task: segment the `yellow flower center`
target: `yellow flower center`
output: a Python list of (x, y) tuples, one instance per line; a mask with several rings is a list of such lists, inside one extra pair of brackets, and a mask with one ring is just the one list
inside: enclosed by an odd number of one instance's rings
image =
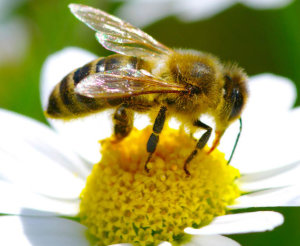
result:
[(235, 181), (239, 176), (238, 170), (228, 165), (223, 153), (216, 150), (208, 155), (206, 148), (197, 155), (190, 163), (188, 168), (192, 176), (187, 177), (183, 169), (184, 161), (194, 148), (196, 142), (182, 130), (174, 130), (166, 127), (160, 136), (160, 140), (149, 164), (150, 171), (148, 174), (144, 169), (144, 164), (147, 158), (146, 143), (151, 133), (151, 128), (147, 127), (144, 131), (133, 130), (129, 136), (119, 143), (115, 143), (109, 139), (102, 141), (102, 160), (94, 166), (91, 174), (88, 178), (86, 186), (81, 195), (80, 211), (79, 215), (81, 222), (89, 228), (89, 232), (97, 238), (99, 245), (108, 245), (118, 243), (130, 243), (134, 245), (147, 246), (157, 245), (163, 241), (168, 241), (174, 244), (179, 244), (190, 238), (182, 231), (187, 227), (199, 228), (210, 223), (215, 216), (224, 215), (227, 211), (226, 206), (233, 203), (234, 199), (241, 194)]

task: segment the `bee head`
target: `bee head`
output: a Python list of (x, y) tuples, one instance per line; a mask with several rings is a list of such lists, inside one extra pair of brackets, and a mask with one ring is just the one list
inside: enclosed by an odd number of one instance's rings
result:
[(224, 103), (221, 112), (221, 117), (230, 124), (233, 121), (240, 117), (242, 111), (247, 100), (248, 92), (246, 84), (247, 80), (247, 76), (242, 69), (235, 65), (230, 65), (225, 68), (223, 73), (224, 77), (224, 82), (223, 93)]

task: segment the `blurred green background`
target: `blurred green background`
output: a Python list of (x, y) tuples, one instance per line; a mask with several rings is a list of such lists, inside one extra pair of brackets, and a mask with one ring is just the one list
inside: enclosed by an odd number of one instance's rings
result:
[[(264, 10), (257, 10), (238, 4), (206, 20), (184, 23), (173, 16), (167, 17), (143, 29), (163, 43), (171, 47), (177, 47), (190, 48), (207, 51), (217, 55), (224, 61), (230, 60), (238, 62), (251, 75), (268, 72), (289, 78), (295, 83), (299, 94), (300, 82), (300, 2), (296, 0), (284, 8)], [(81, 47), (101, 56), (109, 54), (97, 42), (92, 31), (73, 17), (67, 7), (68, 3), (80, 1), (58, 0), (0, 0), (0, 107), (21, 113), (46, 123), (42, 112), (39, 95), (39, 83), (41, 67), (47, 56), (67, 46), (76, 46)], [(243, 245), (300, 245), (300, 208), (271, 208), (284, 214), (286, 220), (284, 225), (271, 232), (230, 236)], [(113, 13), (122, 3), (108, 0), (102, 1), (89, 0), (80, 2)], [(299, 97), (295, 106), (300, 104)]]

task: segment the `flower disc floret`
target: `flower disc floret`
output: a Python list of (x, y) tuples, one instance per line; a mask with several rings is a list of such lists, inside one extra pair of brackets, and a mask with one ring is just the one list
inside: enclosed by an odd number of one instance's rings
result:
[(81, 222), (89, 228), (89, 232), (99, 240), (99, 245), (108, 245), (116, 243), (130, 243), (143, 246), (156, 245), (163, 241), (168, 241), (174, 244), (179, 244), (189, 239), (187, 235), (183, 233), (184, 228), (189, 227), (199, 228), (211, 222), (214, 217), (226, 214), (226, 206), (231, 204), (241, 194), (235, 181), (239, 176), (238, 170), (228, 165), (223, 153), (216, 150), (208, 155), (206, 148), (198, 153), (194, 160), (188, 165), (191, 176), (187, 176), (183, 169), (184, 162), (195, 146), (195, 141), (182, 130), (164, 129), (160, 137), (160, 141), (149, 165), (150, 170), (148, 174), (143, 168), (148, 155), (145, 147), (152, 128), (147, 128), (142, 131), (134, 129), (130, 135), (122, 141), (117, 143), (110, 139), (102, 140), (102, 160), (94, 166), (93, 170), (87, 181), (86, 188), (81, 192), (80, 217)]

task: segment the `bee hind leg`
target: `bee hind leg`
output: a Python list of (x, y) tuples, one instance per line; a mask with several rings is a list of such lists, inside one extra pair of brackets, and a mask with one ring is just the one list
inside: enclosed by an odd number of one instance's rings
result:
[(144, 168), (146, 172), (149, 172), (149, 168), (147, 166), (148, 163), (151, 159), (152, 155), (155, 151), (157, 144), (159, 140), (159, 135), (161, 132), (163, 128), (166, 117), (166, 113), (167, 109), (165, 106), (162, 106), (159, 111), (158, 115), (156, 117), (153, 127), (153, 131), (148, 140), (147, 145), (147, 151), (149, 154), (149, 155), (145, 164)]
[(194, 122), (194, 126), (196, 126), (205, 129), (206, 131), (201, 137), (198, 141), (196, 147), (189, 156), (186, 160), (184, 164), (184, 170), (187, 175), (190, 176), (190, 173), (187, 167), (191, 160), (197, 155), (198, 151), (198, 149), (202, 150), (208, 141), (211, 135), (212, 129), (211, 127), (205, 124), (199, 120), (198, 120)]
[(133, 111), (127, 108), (123, 105), (120, 105), (116, 110), (113, 116), (114, 130), (114, 134), (115, 140), (116, 142), (120, 141), (127, 136), (131, 131), (133, 127)]

